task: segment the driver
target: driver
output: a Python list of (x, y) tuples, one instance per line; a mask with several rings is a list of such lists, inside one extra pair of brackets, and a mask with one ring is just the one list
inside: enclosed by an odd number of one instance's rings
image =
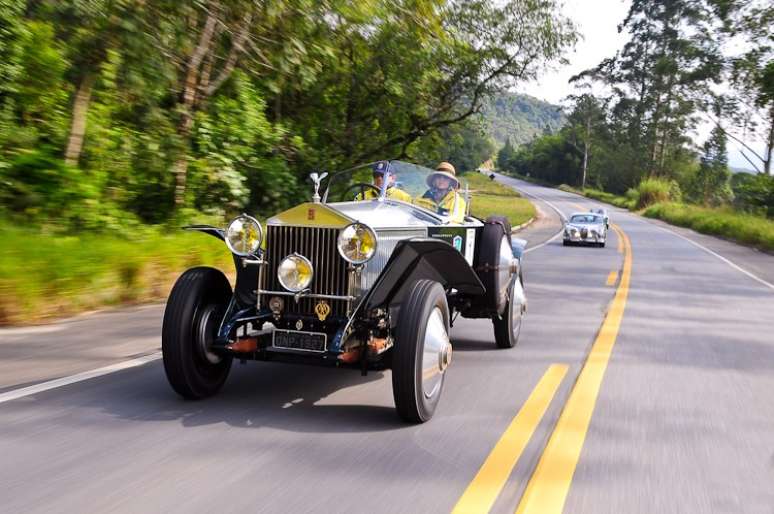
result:
[[(397, 178), (394, 172), (389, 169), (389, 163), (386, 161), (378, 161), (371, 166), (373, 171), (373, 184), (380, 192), (384, 184), (385, 174), (387, 178), (387, 188), (385, 194), (386, 198), (403, 201), (411, 204), (411, 195), (400, 189), (395, 184)], [(380, 193), (373, 189), (368, 189), (359, 193), (355, 197), (355, 201), (369, 200), (378, 198)]]
[(459, 181), (456, 177), (456, 172), (454, 166), (448, 162), (442, 162), (436, 167), (436, 172), (429, 175), (427, 179), (427, 184), (429, 188), (422, 197), (424, 203), (430, 201), (438, 213), (450, 217), (450, 221), (461, 224), (464, 220), (466, 209), (466, 202), (457, 191), (459, 187)]

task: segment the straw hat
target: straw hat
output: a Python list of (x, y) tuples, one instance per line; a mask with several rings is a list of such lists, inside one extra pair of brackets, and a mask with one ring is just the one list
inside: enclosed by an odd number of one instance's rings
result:
[(453, 183), (455, 187), (459, 187), (459, 182), (456, 176), (456, 171), (454, 167), (451, 163), (445, 161), (438, 164), (436, 171), (428, 176), (426, 182), (429, 187), (433, 187), (433, 181), (436, 176), (442, 176), (450, 179)]

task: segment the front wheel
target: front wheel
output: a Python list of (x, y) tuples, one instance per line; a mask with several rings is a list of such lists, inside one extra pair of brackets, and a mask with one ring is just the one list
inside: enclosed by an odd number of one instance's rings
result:
[(496, 347), (505, 349), (514, 347), (518, 342), (519, 337), (522, 324), (523, 315), (526, 308), (525, 296), (523, 290), (523, 284), (520, 276), (514, 276), (509, 289), (509, 296), (507, 305), (502, 317), (497, 315), (492, 317)]
[(183, 397), (189, 399), (200, 399), (214, 394), (220, 390), (229, 374), (232, 357), (215, 354), (210, 350), (232, 294), (228, 279), (218, 270), (206, 267), (198, 267), (187, 270), (176, 282), (169, 296), (164, 315), (162, 333), (162, 351), (165, 373), (172, 388)]
[(422, 423), (429, 420), (433, 415), (439, 400), (444, 383), (445, 371), (451, 360), (451, 345), (449, 341), (449, 310), (444, 290), (440, 284), (431, 280), (419, 280), (412, 285), (400, 310), (400, 316), (395, 335), (395, 344), (393, 349), (392, 370), (393, 393), (396, 409), (400, 417), (409, 422)]

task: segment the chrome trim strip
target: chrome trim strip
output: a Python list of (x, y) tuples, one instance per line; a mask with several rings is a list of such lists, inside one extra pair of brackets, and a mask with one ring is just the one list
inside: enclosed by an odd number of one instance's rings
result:
[[(333, 300), (354, 301), (356, 298), (352, 296), (344, 296), (325, 294), (319, 294), (309, 293), (307, 294), (301, 294), (300, 297), (301, 298), (328, 299)], [(285, 291), (273, 291), (260, 289), (258, 292), (259, 295), (263, 294), (267, 295), (282, 296), (296, 296), (298, 293), (289, 292)]]

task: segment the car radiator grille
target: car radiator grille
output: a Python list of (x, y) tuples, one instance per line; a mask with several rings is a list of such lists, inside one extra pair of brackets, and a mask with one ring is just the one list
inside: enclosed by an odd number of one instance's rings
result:
[[(337, 248), (338, 229), (309, 227), (277, 226), (271, 225), (267, 227), (266, 254), (268, 263), (264, 281), (266, 290), (275, 291), (285, 291), (277, 277), (277, 267), (284, 258), (292, 253), (297, 253), (309, 259), (314, 269), (314, 274), (310, 287), (312, 294), (348, 296), (348, 282), (347, 263), (340, 255)], [(285, 313), (314, 316), (314, 308), (319, 299), (311, 298), (301, 298), (297, 303), (290, 297), (285, 297)], [(326, 300), (331, 307), (330, 316), (342, 317), (347, 315), (347, 302), (343, 300)], [(262, 295), (261, 307), (267, 307), (271, 295)]]

